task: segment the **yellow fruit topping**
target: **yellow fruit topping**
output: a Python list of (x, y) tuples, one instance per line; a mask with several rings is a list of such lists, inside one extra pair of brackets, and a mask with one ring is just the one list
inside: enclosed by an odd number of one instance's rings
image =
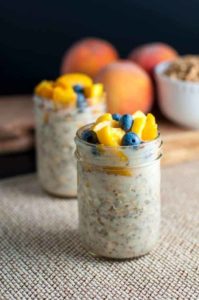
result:
[(113, 128), (109, 126), (105, 126), (96, 132), (98, 139), (100, 143), (106, 146), (111, 146), (115, 147), (121, 145), (121, 142), (123, 137), (125, 133), (121, 128)]
[[(105, 173), (113, 175), (128, 176), (133, 176), (133, 171), (131, 165), (132, 161), (134, 164), (134, 159), (131, 160), (131, 153), (135, 154), (135, 162), (137, 163), (137, 154), (136, 152), (140, 146), (141, 151), (144, 147), (143, 142), (154, 140), (158, 135), (158, 129), (155, 118), (151, 113), (146, 115), (140, 111), (137, 111), (133, 116), (125, 114), (123, 115), (116, 114), (112, 115), (109, 113), (104, 114), (97, 119), (95, 123), (82, 133), (82, 139), (96, 147), (96, 152), (92, 150), (92, 155), (101, 155), (105, 157), (107, 162), (104, 166), (98, 165), (89, 165), (86, 162), (86, 170), (89, 172), (93, 171)], [(119, 116), (118, 121), (114, 120), (115, 116)], [(110, 160), (110, 167), (109, 164), (109, 158)], [(135, 148), (135, 152), (131, 152), (134, 150)], [(132, 148), (125, 148), (130, 147)]]
[(96, 123), (96, 124), (106, 121), (111, 121), (112, 119), (112, 115), (110, 113), (106, 113), (97, 118)]
[(78, 73), (73, 73), (71, 74), (66, 74), (59, 77), (56, 81), (56, 83), (62, 85), (67, 88), (67, 87), (77, 85), (82, 85), (83, 87), (87, 87), (92, 86), (93, 82), (91, 78), (84, 74)]
[(158, 135), (158, 127), (156, 123), (155, 117), (150, 113), (148, 114), (147, 114), (145, 127), (144, 128), (142, 132), (142, 140), (145, 141), (150, 141), (155, 139)]
[(85, 96), (89, 98), (99, 97), (103, 95), (103, 85), (100, 83), (96, 83), (98, 84), (94, 84), (86, 87), (85, 90)]
[(104, 122), (96, 123), (91, 127), (91, 131), (92, 130), (97, 133), (97, 131), (101, 130), (103, 127), (108, 126), (109, 126), (111, 121), (102, 121)]
[(72, 87), (67, 88), (66, 90), (61, 87), (58, 86), (54, 88), (52, 98), (55, 102), (59, 102), (63, 104), (75, 104), (75, 103), (77, 96)]
[(143, 117), (136, 117), (134, 120), (133, 125), (131, 129), (131, 131), (138, 135), (140, 139), (142, 137), (142, 133), (146, 123), (146, 116)]
[(141, 111), (137, 111), (132, 115), (133, 117), (133, 119), (145, 117), (147, 116)]
[(91, 129), (97, 133), (97, 131), (101, 130), (103, 127), (108, 126), (112, 127), (113, 128), (119, 128), (119, 122), (118, 122), (114, 120), (106, 120), (108, 121), (104, 121), (97, 123), (94, 124)]
[(36, 95), (49, 100), (53, 101), (62, 105), (69, 106), (73, 106), (76, 102), (76, 107), (82, 111), (82, 109), (88, 106), (94, 106), (100, 103), (104, 103), (105, 99), (103, 88), (103, 85), (99, 83), (94, 84), (92, 79), (88, 76), (84, 74), (78, 73), (72, 73), (70, 74), (66, 74), (59, 77), (54, 81), (49, 81), (45, 80), (37, 85), (34, 91)]
[(110, 150), (114, 156), (115, 155), (122, 161), (127, 161), (128, 158), (125, 152), (125, 148), (118, 148), (118, 146), (129, 146), (133, 149), (137, 149), (144, 141), (150, 141), (155, 139), (158, 135), (158, 127), (156, 123), (155, 117), (150, 113), (146, 115), (141, 112), (136, 112), (136, 117), (134, 118), (130, 115), (126, 114), (122, 115), (118, 115), (119, 122), (114, 119), (117, 114), (111, 115), (110, 113), (106, 113), (102, 115), (98, 118), (94, 124), (92, 124), (82, 137), (86, 142), (94, 141), (91, 143), (103, 146), (107, 146), (114, 147), (111, 149), (109, 147), (109, 154)]
[(51, 81), (44, 80), (42, 81), (36, 86), (35, 90), (35, 94), (36, 94), (44, 98), (52, 98), (53, 90), (53, 82)]

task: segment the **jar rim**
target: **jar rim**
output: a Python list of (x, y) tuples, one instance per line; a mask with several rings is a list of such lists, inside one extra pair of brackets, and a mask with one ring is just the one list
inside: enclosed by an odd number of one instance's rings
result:
[[(92, 147), (96, 147), (100, 145), (98, 144), (93, 144), (86, 141), (82, 139), (81, 135), (84, 130), (91, 128), (92, 125), (94, 125), (94, 123), (90, 123), (82, 127), (77, 130), (75, 140), (77, 139), (80, 142), (87, 146)], [(138, 149), (142, 147), (142, 146), (151, 145), (154, 143), (155, 144), (160, 138), (161, 137), (160, 132), (158, 132), (158, 136), (154, 139), (150, 141), (146, 141), (142, 142), (141, 143), (140, 145), (136, 146), (136, 149)], [(131, 145), (125, 146), (116, 146), (118, 147), (112, 146), (104, 146), (103, 144), (103, 149), (116, 149), (114, 148), (121, 149), (129, 149), (133, 147)]]

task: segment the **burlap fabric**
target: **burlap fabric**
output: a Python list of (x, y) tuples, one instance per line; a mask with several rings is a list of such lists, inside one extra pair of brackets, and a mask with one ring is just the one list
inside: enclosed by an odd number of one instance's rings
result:
[(50, 197), (41, 190), (34, 175), (26, 176), (3, 181), (0, 184), (0, 221), (1, 225), (0, 256), (0, 299), (6, 300), (25, 299), (99, 299), (134, 299), (143, 300), (147, 299), (164, 300), (183, 299), (190, 300), (199, 299), (199, 249), (198, 245), (199, 235), (199, 162), (167, 168), (163, 170), (162, 187), (162, 232), (158, 247), (148, 255), (139, 259), (124, 261), (115, 261), (93, 258), (81, 247), (77, 231), (77, 205), (76, 200), (63, 200)]

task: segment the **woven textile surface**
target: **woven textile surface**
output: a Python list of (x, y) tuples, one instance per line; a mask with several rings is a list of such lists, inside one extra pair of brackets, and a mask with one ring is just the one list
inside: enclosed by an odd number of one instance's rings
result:
[(199, 162), (195, 162), (162, 169), (162, 225), (161, 236), (158, 246), (148, 255), (135, 260), (117, 261), (101, 259), (97, 259), (91, 256), (83, 249), (79, 240), (77, 229), (77, 200), (65, 200), (51, 197), (42, 191), (38, 183), (35, 175), (22, 176), (0, 182), (0, 300), (36, 299), (89, 299), (117, 299), (122, 300), (131, 299), (146, 300), (144, 299), (167, 300), (179, 299), (194, 300), (199, 299), (199, 176)]

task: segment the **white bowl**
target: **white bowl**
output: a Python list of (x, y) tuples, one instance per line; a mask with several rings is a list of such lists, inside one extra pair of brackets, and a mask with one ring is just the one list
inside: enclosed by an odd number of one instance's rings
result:
[(171, 62), (165, 62), (158, 64), (155, 69), (155, 76), (157, 84), (158, 92), (158, 99), (160, 108), (163, 114), (171, 120), (183, 126), (189, 127), (195, 129), (199, 129), (199, 83), (195, 83), (171, 78), (163, 73), (168, 67)]

